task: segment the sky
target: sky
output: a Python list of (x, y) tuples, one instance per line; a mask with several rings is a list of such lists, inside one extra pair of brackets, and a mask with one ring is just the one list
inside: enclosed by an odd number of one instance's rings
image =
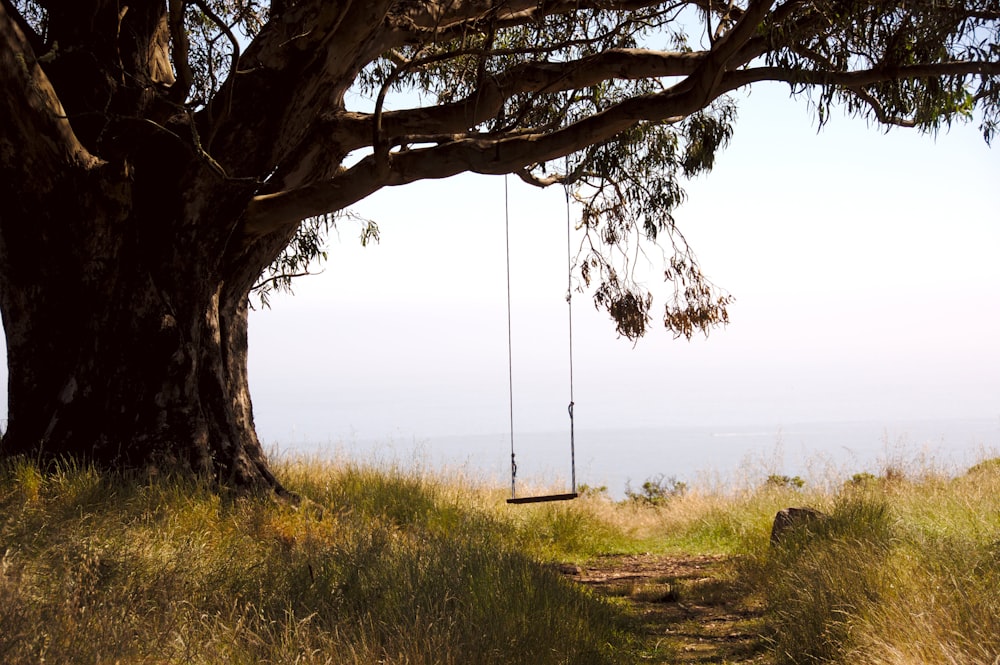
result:
[[(836, 117), (819, 132), (805, 99), (790, 99), (786, 87), (772, 86), (740, 98), (735, 135), (709, 175), (687, 182), (688, 201), (674, 214), (708, 278), (734, 296), (729, 326), (686, 342), (657, 327), (636, 344), (618, 337), (606, 314), (594, 308), (589, 294), (573, 295), (573, 383), (577, 429), (754, 425), (777, 427), (794, 423), (980, 418), (1000, 419), (1000, 227), (998, 212), (1000, 153), (986, 146), (975, 124), (956, 126), (933, 137), (906, 130), (868, 127), (863, 120)], [(264, 441), (281, 447), (360, 440), (415, 441), (430, 437), (508, 432), (509, 424), (505, 251), (505, 179), (498, 176), (467, 175), (383, 190), (357, 205), (354, 211), (379, 223), (381, 243), (361, 248), (356, 225), (341, 223), (322, 274), (299, 280), (294, 297), (283, 297), (251, 316), (250, 376), (258, 431)], [(565, 200), (561, 189), (540, 190), (509, 178), (514, 421), (516, 433), (565, 429), (569, 396)]]
[[(1000, 153), (986, 147), (975, 125), (956, 126), (935, 138), (900, 129), (886, 132), (857, 120), (836, 117), (819, 133), (804, 99), (789, 99), (787, 88), (774, 86), (740, 99), (735, 135), (711, 173), (686, 184), (689, 199), (674, 215), (709, 278), (734, 296), (730, 325), (689, 341), (675, 339), (658, 326), (636, 344), (618, 337), (608, 315), (594, 309), (589, 294), (575, 294), (573, 302), (573, 385), (578, 431), (670, 427), (761, 427), (768, 431), (798, 423), (980, 418), (1000, 420), (1000, 224), (998, 220)], [(436, 437), (509, 433), (505, 250), (505, 178), (469, 175), (383, 190), (357, 205), (354, 211), (379, 223), (381, 243), (362, 248), (357, 225), (344, 221), (332, 239), (323, 273), (297, 281), (295, 296), (280, 296), (251, 315), (249, 368), (256, 424), (263, 443), (286, 450), (356, 441), (417, 442)], [(509, 179), (514, 431), (518, 434), (566, 430), (569, 381), (565, 200), (561, 189), (540, 190)]]

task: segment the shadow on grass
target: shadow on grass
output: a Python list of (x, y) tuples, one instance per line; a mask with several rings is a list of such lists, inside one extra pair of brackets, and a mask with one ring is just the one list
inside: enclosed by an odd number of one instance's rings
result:
[(747, 588), (736, 581), (727, 557), (710, 555), (623, 555), (597, 558), (571, 576), (597, 594), (615, 601), (629, 618), (631, 632), (638, 643), (642, 661), (654, 663), (767, 663), (769, 648), (762, 634), (764, 629), (763, 606), (751, 598)]

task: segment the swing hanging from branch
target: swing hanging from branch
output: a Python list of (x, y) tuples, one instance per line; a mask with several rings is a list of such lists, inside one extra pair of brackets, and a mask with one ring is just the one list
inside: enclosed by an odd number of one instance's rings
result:
[(508, 352), (508, 383), (511, 455), (511, 496), (507, 500), (507, 504), (522, 504), (571, 500), (579, 497), (576, 486), (575, 458), (573, 378), (573, 328), (572, 305), (572, 267), (570, 201), (568, 188), (564, 189), (566, 200), (567, 251), (567, 286), (569, 373), (569, 403), (567, 409), (570, 423), (569, 430), (570, 436), (571, 492), (518, 497), (516, 489), (517, 467), (514, 443), (514, 409), (511, 316), (511, 287), (509, 199), (507, 175), (504, 179), (506, 256)]

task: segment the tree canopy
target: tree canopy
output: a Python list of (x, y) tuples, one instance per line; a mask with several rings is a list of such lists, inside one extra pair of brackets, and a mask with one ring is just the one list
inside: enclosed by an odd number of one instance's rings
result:
[[(706, 280), (671, 213), (684, 200), (683, 179), (708, 171), (733, 134), (737, 111), (730, 93), (766, 82), (784, 83), (811, 103), (822, 125), (837, 106), (870, 122), (932, 132), (956, 120), (977, 122), (989, 143), (1000, 120), (1000, 8), (992, 0), (259, 0), (0, 0), (0, 303), (8, 344), (10, 420), (0, 453), (77, 454), (121, 465), (163, 460), (250, 483), (273, 483), (254, 433), (246, 373), (247, 302), (250, 292), (282, 285), (323, 252), (323, 232), (360, 201), (379, 189), (464, 173), (514, 174), (533, 186), (567, 186), (580, 204), (583, 243), (577, 263), (580, 278), (628, 339), (642, 336), (654, 320), (652, 295), (630, 277), (638, 252), (663, 252), (663, 277), (674, 286), (661, 320), (673, 334), (688, 337), (726, 320), (729, 299)], [(377, 238), (377, 226), (365, 224), (363, 239)]]
[[(78, 99), (61, 99), (83, 154), (102, 160), (115, 142), (145, 133), (165, 133), (184, 145), (222, 178), (246, 183), (252, 190), (235, 231), (245, 242), (301, 224), (292, 244), (273, 265), (265, 285), (282, 284), (322, 251), (321, 232), (334, 216), (380, 188), (465, 172), (514, 173), (533, 185), (569, 185), (583, 206), (584, 252), (578, 266), (584, 282), (595, 285), (595, 300), (610, 312), (622, 334), (634, 338), (644, 333), (651, 319), (651, 296), (628, 279), (630, 253), (644, 241), (667, 241), (664, 276), (677, 288), (662, 317), (667, 329), (686, 336), (726, 319), (726, 300), (705, 280), (670, 213), (685, 198), (680, 178), (707, 171), (732, 134), (737, 109), (727, 93), (765, 81), (782, 82), (809, 98), (822, 125), (836, 105), (869, 121), (933, 131), (955, 119), (977, 118), (988, 142), (997, 128), (1000, 12), (991, 0), (718, 2), (546, 1), (530, 0), (349, 2), (229, 0), (171, 0), (167, 3), (49, 2), (18, 0), (10, 6), (46, 73), (87, 71), (96, 31), (78, 29), (104, 20), (118, 23), (118, 72)], [(120, 97), (145, 96), (140, 105), (110, 113)]]

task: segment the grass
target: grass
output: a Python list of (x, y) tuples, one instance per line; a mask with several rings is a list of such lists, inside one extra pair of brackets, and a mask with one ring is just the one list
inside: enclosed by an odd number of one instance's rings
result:
[(1000, 661), (1000, 466), (992, 460), (954, 478), (935, 472), (908, 473), (895, 468), (880, 476), (853, 477), (832, 499), (828, 520), (809, 526), (810, 533), (797, 533), (773, 550), (759, 543), (742, 559), (742, 572), (767, 605), (772, 645), (776, 663), (941, 664), (957, 663), (994, 665)]
[(144, 484), (107, 479), (88, 469), (67, 470), (44, 476), (29, 465), (12, 465), (3, 471), (0, 528), (2, 567), (0, 591), (0, 662), (311, 663), (611, 663), (611, 651), (629, 648), (609, 603), (584, 593), (518, 546), (515, 526), (486, 511), (465, 509), (447, 489), (417, 476), (347, 467), (295, 466), (283, 470), (290, 485), (313, 499), (303, 510), (261, 499), (221, 497), (202, 487), (167, 480)]
[[(698, 605), (725, 606), (737, 595), (762, 610), (764, 621), (750, 624), (774, 663), (998, 663), (1000, 646), (1000, 461), (986, 461), (956, 477), (936, 470), (895, 468), (816, 483), (776, 475), (740, 488), (645, 486), (642, 500), (611, 501), (606, 492), (591, 491), (576, 502), (509, 507), (503, 491), (468, 479), (346, 463), (300, 460), (281, 463), (278, 473), (286, 485), (309, 500), (297, 507), (267, 499), (221, 495), (188, 480), (114, 478), (70, 465), (45, 473), (29, 463), (10, 461), (0, 464), (0, 662), (147, 663), (593, 663), (670, 662), (684, 656), (684, 643), (659, 637), (652, 645), (629, 604), (646, 603), (665, 609)], [(571, 581), (552, 563), (571, 562), (584, 566), (609, 556), (648, 554), (668, 556), (723, 555), (728, 562), (715, 580), (660, 577), (609, 586), (605, 594)], [(768, 541), (774, 513), (791, 505), (810, 505), (832, 516), (772, 548)]]

